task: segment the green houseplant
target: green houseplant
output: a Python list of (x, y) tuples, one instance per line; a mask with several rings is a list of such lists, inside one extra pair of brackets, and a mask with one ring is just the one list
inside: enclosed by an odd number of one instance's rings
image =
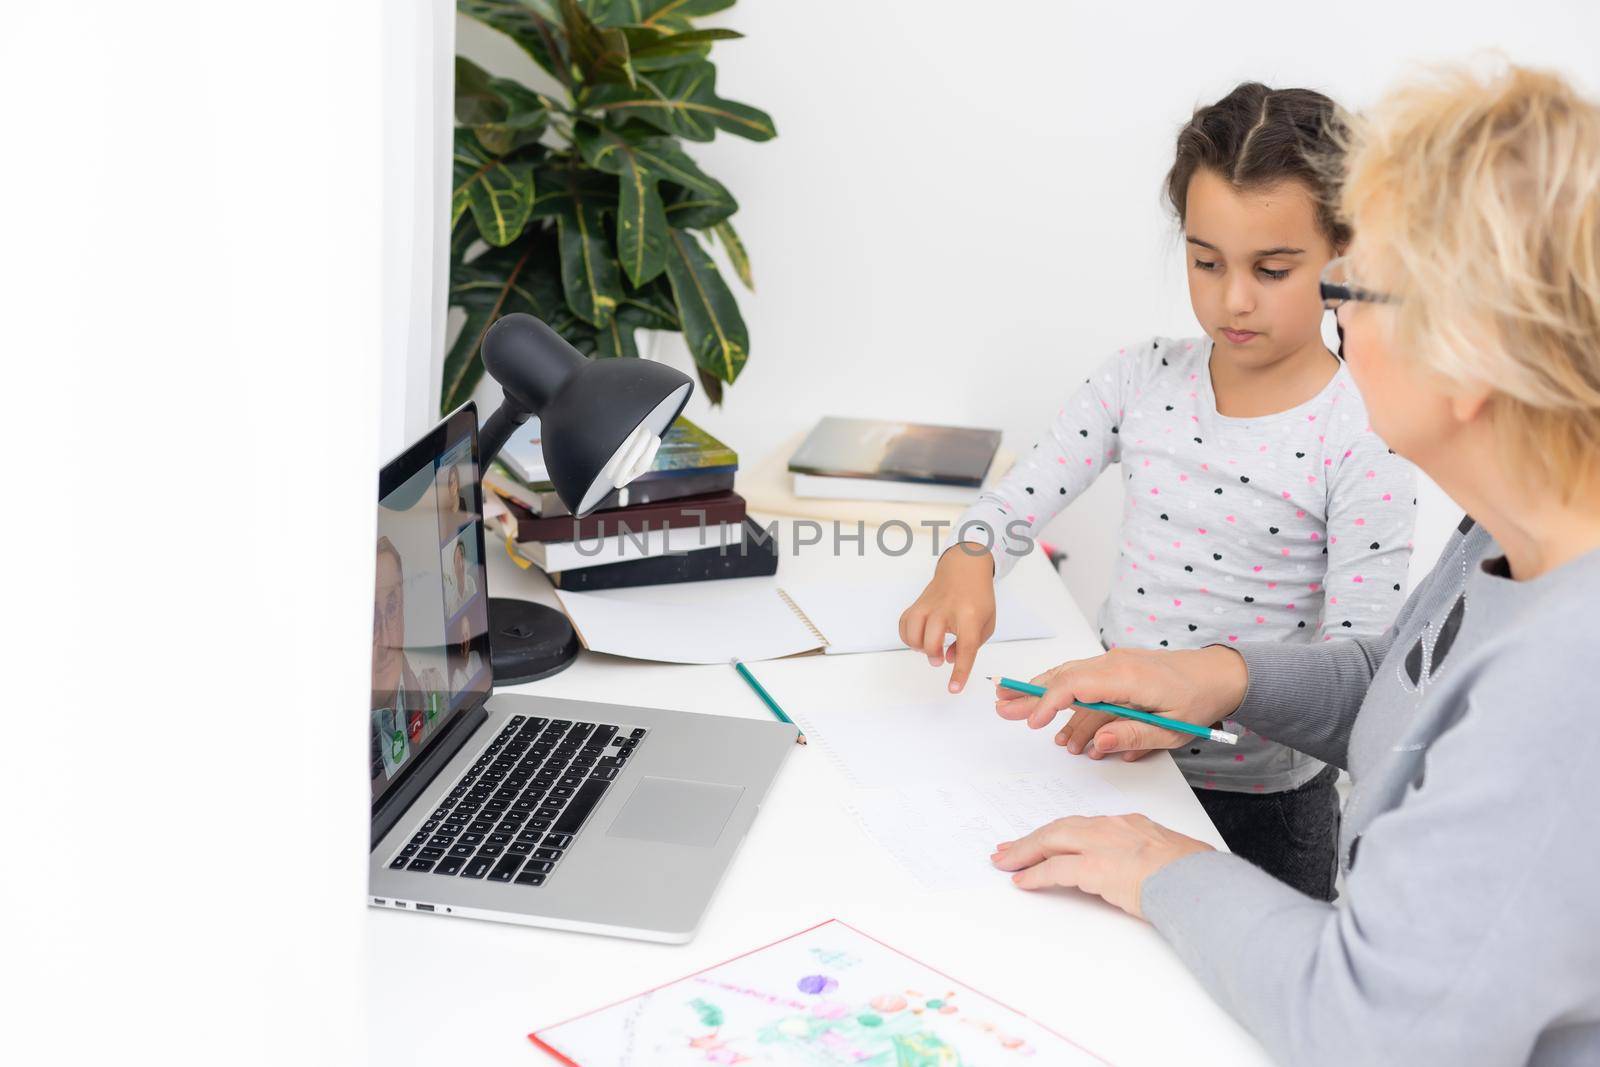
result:
[(716, 404), (747, 361), (750, 340), (736, 301), (702, 241), (715, 236), (744, 285), (752, 287), (749, 259), (730, 220), (738, 205), (725, 186), (702, 171), (683, 149), (682, 141), (710, 141), (720, 131), (760, 141), (776, 136), (771, 117), (754, 108), (718, 97), (709, 52), (713, 42), (741, 36), (726, 28), (697, 28), (692, 20), (731, 7), (735, 0), (459, 0), (459, 11), (510, 37), (561, 88), (553, 94), (489, 74), (465, 58), (457, 57), (449, 304), (465, 312), (465, 324), (446, 356), (441, 393), (442, 412), (467, 400), (483, 372), (478, 346), (485, 329), (502, 314), (522, 310), (543, 319), (583, 353), (607, 357), (637, 356), (636, 329), (682, 331), (709, 399)]

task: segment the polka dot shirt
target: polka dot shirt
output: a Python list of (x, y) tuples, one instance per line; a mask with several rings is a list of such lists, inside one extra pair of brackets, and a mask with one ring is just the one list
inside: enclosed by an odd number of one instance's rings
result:
[[(1189, 648), (1246, 641), (1306, 642), (1380, 634), (1403, 602), (1416, 508), (1416, 471), (1372, 433), (1360, 395), (1343, 364), (1323, 389), (1303, 404), (1265, 416), (1235, 419), (1218, 413), (1208, 368), (1212, 341), (1155, 339), (1120, 349), (1097, 369), (1057, 412), (1048, 434), (957, 522), (964, 538), (993, 543), (998, 578), (1006, 574), (1048, 521), (1106, 470), (1119, 464), (1125, 499), (1112, 592), (1098, 614), (1098, 631), (1104, 647)], [(1188, 778), (1196, 787), (1272, 793), (1301, 785), (1323, 767), (1319, 762), (1246, 733), (1235, 752), (1211, 744), (1175, 753)]]

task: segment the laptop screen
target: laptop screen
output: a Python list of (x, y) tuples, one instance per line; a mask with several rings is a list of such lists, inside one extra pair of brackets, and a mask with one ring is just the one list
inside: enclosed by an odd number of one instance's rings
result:
[(376, 574), (373, 630), (370, 769), (373, 802), (385, 794), (454, 718), (487, 695), (491, 682), (475, 409), (469, 407), (455, 413), (381, 472), (376, 545)]

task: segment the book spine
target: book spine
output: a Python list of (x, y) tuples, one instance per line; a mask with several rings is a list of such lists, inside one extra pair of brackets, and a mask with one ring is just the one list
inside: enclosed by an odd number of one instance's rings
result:
[(744, 577), (770, 576), (776, 573), (778, 560), (775, 540), (762, 541), (758, 539), (759, 529), (753, 534), (747, 519), (744, 539), (739, 543), (696, 550), (681, 554), (658, 556), (551, 573), (547, 575), (555, 587), (569, 591), (588, 591)]
[[(731, 491), (734, 485), (734, 468), (728, 468), (709, 473), (698, 471), (687, 472), (676, 478), (642, 482), (637, 480), (620, 490), (614, 490), (604, 498), (595, 510), (611, 510), (626, 506), (673, 500), (688, 496)], [(530, 510), (542, 517), (568, 517), (572, 513), (553, 491), (540, 494), (537, 508), (529, 504)], [(626, 503), (621, 502), (626, 493)]]
[(660, 504), (644, 504), (612, 512), (596, 511), (580, 521), (567, 516), (556, 518), (519, 515), (518, 540), (522, 542), (567, 542), (668, 528), (677, 529), (742, 522), (746, 513), (745, 502), (741, 497), (731, 494), (713, 494), (713, 499), (684, 498), (681, 506), (674, 506), (675, 502)]

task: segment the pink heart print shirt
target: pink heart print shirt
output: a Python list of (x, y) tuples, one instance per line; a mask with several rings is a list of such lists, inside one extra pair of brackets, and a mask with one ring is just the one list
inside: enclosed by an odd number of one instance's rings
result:
[[(1114, 582), (1096, 620), (1102, 646), (1177, 649), (1249, 641), (1312, 642), (1381, 634), (1403, 602), (1416, 510), (1416, 470), (1374, 435), (1358, 390), (1343, 363), (1318, 395), (1290, 409), (1259, 417), (1237, 418), (1218, 414), (1209, 372), (1212, 341), (1157, 338), (1123, 348), (1101, 365), (1057, 412), (1048, 434), (960, 518), (958, 537), (993, 545), (997, 580), (1009, 571), (1050, 519), (1105, 471), (1119, 463), (1125, 496)], [(1275, 792), (1297, 787), (1319, 772), (1323, 763), (1245, 731), (1237, 748), (1199, 742), (1174, 753), (1192, 786), (1250, 792)]]

